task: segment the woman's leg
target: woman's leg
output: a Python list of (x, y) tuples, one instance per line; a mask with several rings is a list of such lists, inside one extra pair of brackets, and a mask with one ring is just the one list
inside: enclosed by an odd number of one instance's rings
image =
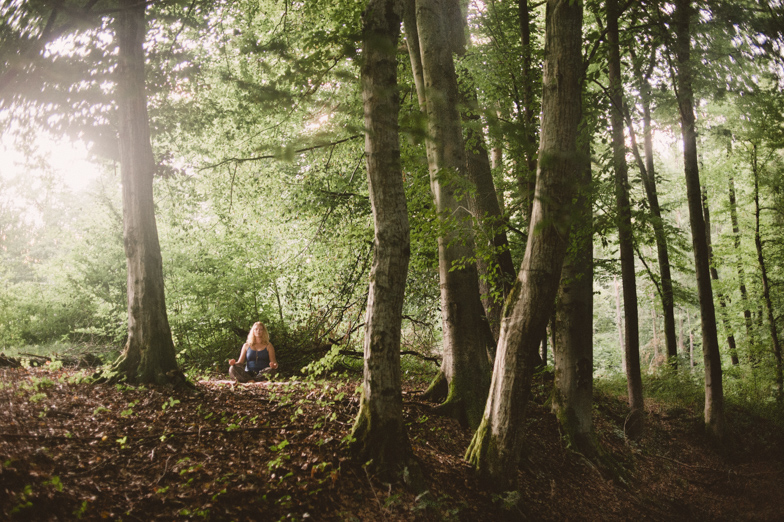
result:
[(273, 376), (277, 375), (277, 369), (273, 369), (268, 367), (258, 372), (254, 380), (259, 381), (266, 380)]
[(239, 383), (247, 383), (253, 381), (253, 377), (242, 367), (238, 365), (234, 365), (229, 367), (229, 375), (235, 380)]

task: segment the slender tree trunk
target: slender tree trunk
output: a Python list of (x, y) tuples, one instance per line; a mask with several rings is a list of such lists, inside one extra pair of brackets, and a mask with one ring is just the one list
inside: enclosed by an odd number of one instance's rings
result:
[(689, 335), (689, 354), (690, 368), (694, 368), (695, 364), (694, 359), (694, 340), (692, 327), (691, 323), (690, 312), (687, 311), (687, 319)]
[(782, 350), (778, 334), (770, 293), (770, 285), (767, 272), (767, 267), (764, 259), (760, 229), (759, 177), (759, 169), (757, 157), (757, 148), (755, 143), (752, 147), (752, 172), (754, 179), (755, 225), (755, 243), (761, 275), (763, 292), (763, 298), (766, 310), (767, 318), (776, 364), (776, 382), (777, 386), (776, 395), (777, 400), (781, 402), (784, 398), (784, 371), (782, 365)]
[(624, 373), (627, 373), (626, 359), (625, 340), (620, 294), (620, 286), (617, 279), (617, 276), (614, 276), (614, 284), (616, 308), (616, 323), (618, 331), (619, 343), (621, 358), (621, 365)]
[(618, 20), (619, 14), (617, 0), (607, 0), (607, 35), (609, 47), (609, 59), (608, 68), (611, 102), (611, 117), (616, 200), (617, 205), (619, 245), (622, 276), (624, 309), (625, 313), (625, 341), (627, 382), (630, 412), (625, 428), (627, 436), (633, 439), (641, 436), (644, 424), (644, 408), (639, 349), (639, 323), (635, 264), (628, 182), (628, 172), (624, 131), (623, 99), (620, 57)]
[(695, 262), (695, 267), (701, 315), (703, 352), (705, 371), (705, 424), (708, 435), (717, 442), (723, 442), (726, 432), (721, 363), (710, 275), (710, 263), (705, 226), (701, 205), (701, 195), (698, 165), (690, 51), (690, 22), (692, 6), (690, 0), (676, 0), (673, 16), (676, 35), (677, 72), (676, 84), (684, 149), (684, 168)]
[(576, 144), (581, 113), (582, 53), (582, 2), (570, 0), (547, 0), (546, 14), (545, 48), (541, 135), (535, 199), (525, 255), (514, 289), (506, 303), (490, 393), (481, 423), (466, 453), (466, 458), (476, 469), (489, 486), (496, 489), (507, 490), (515, 483), (520, 460), (526, 409), (533, 374), (532, 353), (536, 352), (549, 319), (558, 288), (569, 235), (574, 192), (579, 182), (582, 162)]
[(682, 353), (686, 351), (685, 349), (684, 336), (682, 310), (680, 310), (678, 316), (678, 327), (679, 331), (678, 338), (678, 347), (680, 352)]
[(729, 194), (730, 212), (733, 234), (733, 242), (737, 258), (736, 264), (744, 318), (747, 341), (747, 353), (751, 359), (755, 349), (754, 331), (747, 290), (745, 283), (745, 272), (743, 266), (743, 256), (741, 246), (741, 239), (738, 219), (736, 194), (735, 190), (734, 177), (731, 176), (729, 180)]
[[(553, 396), (553, 409), (559, 420), (563, 434), (570, 445), (588, 457), (596, 455), (597, 450), (592, 421), (593, 361), (593, 269), (591, 172), (590, 161), (585, 161), (575, 212), (575, 222), (571, 234), (571, 246), (563, 266), (558, 294), (553, 332), (553, 349), (555, 364), (555, 382)], [(585, 160), (590, 157), (585, 150)]]
[(662, 356), (660, 348), (660, 342), (658, 336), (657, 314), (656, 307), (655, 290), (652, 290), (651, 295), (652, 300), (651, 315), (652, 337), (652, 342), (654, 349), (655, 358), (657, 367), (662, 363)]
[[(459, 86), (461, 115), (465, 130), (466, 158), (466, 168), (467, 178), (475, 188), (475, 195), (469, 198), (471, 212), (474, 217), (478, 235), (477, 244), (484, 245), (477, 248), (477, 268), (479, 275), (479, 289), (483, 305), (493, 336), (493, 355), (500, 330), (500, 325), (503, 303), (511, 290), (516, 274), (506, 233), (504, 221), (493, 179), (490, 161), (485, 143), (483, 124), (480, 118), (477, 94), (472, 78), (466, 74), (463, 78), (463, 84)], [(448, 18), (456, 20), (452, 37), (453, 51), (459, 58), (466, 54), (466, 14), (455, 0), (446, 4), (453, 12)]]
[(146, 4), (125, 0), (117, 18), (116, 33), (119, 47), (118, 84), (119, 137), (123, 206), (124, 239), (128, 276), (128, 339), (120, 358), (114, 363), (112, 380), (123, 379), (136, 383), (179, 384), (187, 382), (178, 366), (166, 309), (162, 263), (153, 203), (153, 178), (155, 167), (151, 144), (145, 87), (144, 50)]
[[(737, 346), (732, 325), (729, 319), (727, 309), (727, 300), (723, 293), (718, 289), (717, 294), (720, 306), (720, 314), (727, 338), (727, 343), (731, 359), (732, 365), (738, 365), (739, 361), (737, 353)], [(710, 262), (710, 269), (711, 279), (718, 284), (719, 276), (714, 257), (712, 247), (712, 234), (708, 199), (706, 187), (702, 185), (702, 204), (705, 223), (706, 237)]]
[[(674, 310), (674, 296), (667, 241), (658, 197), (653, 150), (651, 106), (651, 87), (648, 79), (650, 74), (643, 75), (638, 62), (633, 59), (635, 75), (641, 86), (640, 93), (640, 98), (643, 110), (643, 137), (645, 158), (644, 165), (640, 161), (640, 170), (652, 217), (652, 222), (657, 250), (661, 284), (661, 300), (664, 319), (664, 329), (666, 350), (669, 358), (674, 362), (677, 355)], [(655, 49), (652, 49), (651, 68), (655, 60)], [(630, 133), (634, 141), (634, 130), (630, 125)]]
[(481, 303), (476, 265), (464, 261), (475, 256), (471, 217), (464, 204), (459, 201), (459, 189), (465, 182), (465, 147), (459, 110), (459, 95), (450, 39), (455, 30), (447, 16), (453, 11), (448, 3), (455, 0), (416, 0), (415, 18), (411, 14), (411, 2), (407, 3), (406, 24), (407, 39), (414, 72), (422, 71), (422, 78), (417, 82), (420, 105), (426, 109), (429, 135), (427, 145), (431, 185), (441, 226), (438, 242), (444, 353), (441, 371), (426, 394), (432, 398), (447, 397), (439, 409), (474, 429), (479, 425), (489, 386), (491, 368), (489, 355), (494, 347), (494, 340)]
[(535, 123), (537, 113), (534, 103), (534, 87), (540, 80), (538, 73), (535, 73), (532, 66), (533, 58), (531, 39), (532, 22), (530, 14), (530, 8), (528, 0), (518, 0), (518, 18), (519, 22), (522, 48), (522, 86), (523, 110), (522, 119), (524, 135), (525, 173), (520, 182), (524, 204), (526, 205), (526, 218), (530, 219), (536, 180), (537, 158), (536, 128)]
[(409, 226), (400, 158), (398, 127), (399, 103), (398, 99), (396, 51), (403, 5), (399, 0), (370, 0), (363, 18), (363, 62), (361, 73), (366, 133), (365, 144), (369, 190), (375, 228), (373, 265), (371, 269), (365, 330), (363, 386), (359, 412), (352, 433), (355, 441), (351, 446), (360, 462), (371, 460), (374, 470), (384, 477), (402, 476), (404, 468), (416, 468), (407, 436), (402, 413), (402, 398), (400, 368), (400, 344), (403, 302), (410, 253)]

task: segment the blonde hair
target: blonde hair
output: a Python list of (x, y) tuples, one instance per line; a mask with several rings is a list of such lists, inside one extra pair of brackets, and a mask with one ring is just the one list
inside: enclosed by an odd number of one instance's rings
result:
[[(265, 325), (260, 322), (256, 322), (251, 328), (248, 334), (247, 339), (247, 344), (252, 345), (260, 344), (265, 345), (269, 343), (269, 334)], [(259, 336), (254, 334), (254, 329), (258, 324), (260, 328)]]

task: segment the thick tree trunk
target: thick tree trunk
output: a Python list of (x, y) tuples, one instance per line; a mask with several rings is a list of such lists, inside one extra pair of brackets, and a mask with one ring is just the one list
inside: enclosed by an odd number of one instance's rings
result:
[[(636, 60), (633, 60), (635, 74), (641, 86), (640, 97), (643, 109), (643, 145), (645, 156), (644, 164), (639, 166), (651, 213), (660, 272), (660, 294), (664, 319), (665, 344), (668, 356), (674, 364), (677, 351), (673, 287), (667, 242), (656, 183), (656, 177), (653, 152), (651, 105), (651, 87), (647, 75), (643, 75)], [(651, 56), (651, 64), (654, 64), (654, 56)]]
[(745, 272), (743, 266), (743, 256), (741, 246), (741, 238), (738, 219), (736, 194), (734, 181), (734, 177), (731, 176), (729, 180), (729, 196), (730, 212), (733, 234), (733, 242), (737, 258), (736, 264), (738, 276), (739, 288), (741, 295), (741, 301), (743, 305), (743, 312), (745, 324), (747, 353), (750, 361), (755, 350), (754, 332), (747, 290), (745, 283)]
[(618, 20), (619, 14), (617, 0), (608, 0), (606, 4), (607, 8), (607, 35), (609, 47), (609, 57), (608, 68), (611, 102), (611, 120), (613, 143), (613, 160), (615, 175), (615, 187), (618, 221), (619, 246), (622, 276), (625, 325), (626, 368), (630, 413), (625, 426), (626, 435), (631, 438), (637, 438), (641, 435), (644, 424), (644, 408), (639, 349), (639, 325), (635, 262), (629, 193), (624, 130), (623, 98), (620, 57)]
[(777, 386), (776, 397), (778, 401), (784, 400), (784, 370), (782, 364), (782, 350), (778, 334), (770, 293), (770, 285), (767, 272), (767, 267), (764, 259), (760, 229), (759, 177), (759, 170), (757, 158), (757, 147), (753, 144), (752, 153), (752, 172), (754, 180), (755, 224), (755, 243), (762, 281), (763, 297), (766, 311), (766, 315), (772, 342), (774, 355), (776, 362), (776, 382)]
[(533, 372), (532, 355), (537, 349), (550, 316), (560, 279), (561, 269), (567, 247), (574, 193), (580, 179), (581, 161), (576, 142), (581, 112), (582, 54), (582, 3), (568, 0), (547, 0), (542, 123), (536, 193), (525, 255), (514, 289), (506, 303), (490, 393), (481, 423), (465, 456), (490, 487), (508, 490), (516, 481), (520, 458), (526, 409)]
[[(733, 328), (728, 316), (727, 305), (727, 299), (723, 293), (718, 289), (717, 294), (720, 306), (720, 313), (726, 336), (728, 348), (731, 358), (732, 365), (738, 365), (739, 361), (737, 353), (737, 347)], [(703, 184), (701, 188), (703, 212), (705, 222), (706, 240), (710, 262), (710, 269), (711, 279), (718, 284), (719, 276), (714, 257), (712, 247), (712, 233), (708, 197), (706, 188)]]
[(408, 7), (406, 17), (407, 38), (414, 71), (421, 71), (420, 105), (426, 109), (428, 128), (427, 144), (431, 186), (441, 227), (438, 243), (444, 351), (442, 367), (443, 378), (438, 376), (426, 394), (434, 398), (443, 388), (444, 378), (448, 386), (446, 399), (439, 409), (474, 429), (479, 425), (489, 386), (491, 369), (489, 355), (494, 347), (494, 340), (481, 303), (476, 265), (464, 261), (475, 256), (471, 215), (459, 199), (466, 175), (465, 147), (459, 110), (459, 94), (450, 38), (456, 28), (449, 23), (456, 21), (449, 14), (455, 12), (448, 3), (456, 0), (416, 0), (415, 26)]
[(374, 470), (384, 477), (400, 477), (404, 468), (415, 466), (403, 419), (400, 365), (400, 346), (403, 303), (410, 251), (409, 226), (400, 158), (398, 127), (399, 103), (398, 99), (396, 51), (402, 12), (402, 2), (395, 0), (370, 0), (363, 19), (363, 62), (361, 73), (366, 133), (365, 144), (369, 190), (375, 228), (373, 265), (371, 269), (365, 329), (363, 389), (359, 412), (351, 435), (355, 438), (353, 450), (361, 462), (372, 460)]
[(114, 380), (121, 379), (139, 383), (184, 383), (185, 379), (178, 367), (166, 310), (161, 255), (153, 204), (153, 178), (155, 166), (151, 145), (145, 88), (144, 51), (146, 4), (128, 0), (124, 0), (122, 9), (118, 14), (116, 32), (119, 50), (118, 83), (119, 140), (122, 183), (124, 238), (128, 275), (128, 339), (122, 354), (112, 367)]
[[(553, 349), (555, 364), (555, 383), (553, 395), (553, 410), (558, 418), (565, 438), (572, 447), (591, 459), (597, 452), (592, 419), (593, 363), (593, 269), (591, 172), (590, 161), (585, 161), (575, 212), (575, 223), (571, 232), (571, 245), (562, 270), (553, 331)], [(586, 152), (585, 159), (590, 159)]]
[(676, 0), (673, 14), (676, 37), (677, 71), (676, 83), (684, 150), (684, 168), (695, 262), (695, 267), (701, 315), (703, 353), (705, 370), (705, 424), (708, 435), (717, 442), (724, 442), (726, 431), (721, 363), (716, 323), (716, 317), (710, 277), (710, 262), (706, 236), (706, 231), (701, 204), (701, 195), (698, 165), (690, 51), (690, 22), (692, 6), (690, 0)]

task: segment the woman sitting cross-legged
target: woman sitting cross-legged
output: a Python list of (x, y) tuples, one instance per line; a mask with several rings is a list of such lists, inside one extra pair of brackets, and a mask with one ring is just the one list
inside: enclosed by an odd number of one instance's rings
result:
[[(239, 360), (231, 359), (229, 371), (230, 376), (240, 383), (264, 380), (267, 376), (274, 375), (277, 371), (278, 366), (273, 345), (269, 342), (269, 334), (265, 326), (260, 322), (255, 322), (248, 335), (247, 341), (242, 347)], [(240, 366), (245, 362), (245, 367)]]

